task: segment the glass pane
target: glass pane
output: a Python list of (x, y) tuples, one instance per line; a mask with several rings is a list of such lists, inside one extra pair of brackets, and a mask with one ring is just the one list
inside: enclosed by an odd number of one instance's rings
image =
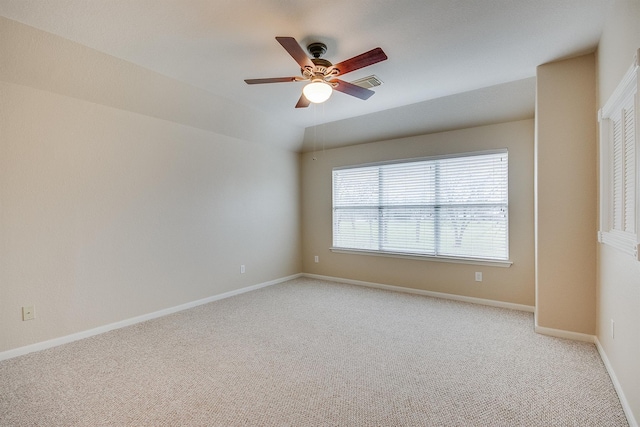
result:
[(390, 208), (382, 210), (382, 250), (394, 252), (426, 254), (435, 255), (435, 250), (434, 232), (435, 228), (435, 217), (433, 208)]
[(508, 168), (506, 154), (483, 155), (444, 159), (438, 161), (439, 171), (439, 187), (438, 192), (440, 205), (459, 204), (506, 204), (508, 195)]
[(380, 173), (382, 202), (382, 206), (399, 205), (411, 206), (422, 205), (433, 205), (436, 199), (435, 174), (435, 166), (432, 161), (428, 162), (422, 161), (423, 162), (406, 163), (387, 165), (381, 168), (381, 175)]
[(334, 207), (372, 206), (377, 206), (379, 202), (379, 167), (364, 167), (360, 168), (334, 171), (333, 176), (333, 203)]
[(440, 234), (438, 255), (496, 259), (508, 259), (508, 212), (506, 206), (464, 206), (460, 207), (441, 207), (438, 213), (440, 220)]
[(334, 209), (333, 220), (333, 246), (336, 247), (356, 249), (379, 250), (379, 221), (377, 208)]

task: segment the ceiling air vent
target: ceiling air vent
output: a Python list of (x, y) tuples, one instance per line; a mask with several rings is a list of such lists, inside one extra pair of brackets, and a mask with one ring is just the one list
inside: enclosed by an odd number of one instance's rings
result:
[(373, 75), (372, 75), (354, 81), (350, 83), (358, 86), (369, 89), (374, 87), (379, 86), (383, 83), (377, 76)]

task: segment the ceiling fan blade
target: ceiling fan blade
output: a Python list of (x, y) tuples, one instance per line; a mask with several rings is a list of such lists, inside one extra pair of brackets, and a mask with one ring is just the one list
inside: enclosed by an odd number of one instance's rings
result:
[(378, 47), (369, 51), (334, 65), (331, 69), (337, 69), (340, 76), (353, 71), (388, 59), (386, 55), (382, 49)]
[(293, 58), (300, 66), (302, 68), (307, 66), (314, 67), (313, 63), (299, 44), (293, 37), (276, 37), (276, 39), (283, 47)]
[(309, 106), (310, 105), (310, 101), (303, 95), (305, 94), (301, 94), (301, 96), (296, 105), (295, 108), (305, 108)]
[(262, 84), (269, 83), (290, 82), (296, 81), (299, 80), (295, 77), (281, 77), (277, 78), (271, 78), (249, 79), (245, 79), (246, 84)]
[(339, 83), (333, 88), (336, 90), (363, 100), (370, 98), (375, 92), (370, 90), (339, 79), (334, 79), (330, 81), (333, 83)]

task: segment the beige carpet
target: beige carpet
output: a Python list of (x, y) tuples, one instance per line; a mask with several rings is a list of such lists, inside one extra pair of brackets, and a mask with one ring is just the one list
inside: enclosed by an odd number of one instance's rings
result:
[(627, 424), (618, 398), (594, 345), (534, 334), (532, 314), (309, 279), (298, 279), (73, 343), (0, 362), (0, 425), (5, 426), (357, 426), (616, 426)]

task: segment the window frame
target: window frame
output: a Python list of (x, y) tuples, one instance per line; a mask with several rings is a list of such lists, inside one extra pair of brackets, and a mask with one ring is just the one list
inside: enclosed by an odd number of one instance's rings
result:
[[(600, 139), (600, 160), (599, 164), (600, 180), (600, 219), (598, 235), (599, 242), (613, 247), (639, 260), (639, 237), (640, 223), (638, 190), (640, 157), (640, 109), (638, 91), (640, 84), (640, 66), (637, 52), (633, 64), (626, 73), (604, 106), (598, 112)], [(628, 120), (633, 120), (633, 126), (627, 126)]]
[(507, 219), (506, 224), (506, 259), (498, 259), (490, 258), (424, 254), (409, 252), (351, 248), (332, 246), (335, 239), (335, 185), (334, 181), (335, 177), (335, 171), (348, 169), (352, 169), (409, 163), (447, 159), (453, 159), (494, 154), (508, 154), (507, 148), (458, 153), (425, 157), (393, 160), (386, 161), (336, 167), (332, 168), (332, 199), (331, 203), (332, 213), (332, 244), (330, 251), (337, 253), (369, 255), (396, 258), (423, 260), (431, 261), (482, 265), (486, 266), (509, 267), (514, 263), (509, 259), (510, 253), (509, 245), (510, 241), (509, 232), (509, 226), (510, 222), (509, 213), (509, 183), (508, 164), (507, 162), (506, 203), (503, 205), (506, 210)]

